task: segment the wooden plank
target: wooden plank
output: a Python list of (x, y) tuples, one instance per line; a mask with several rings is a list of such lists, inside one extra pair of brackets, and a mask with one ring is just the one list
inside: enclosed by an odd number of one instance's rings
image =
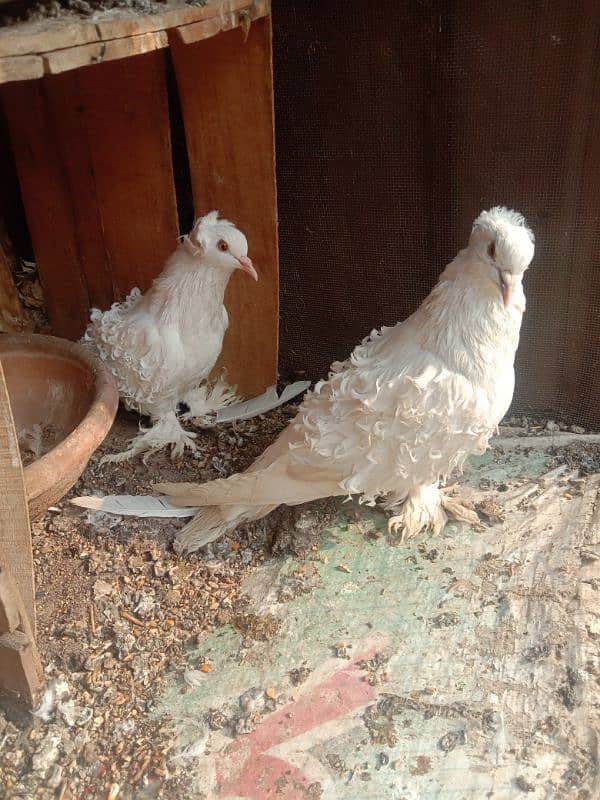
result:
[(36, 79), (41, 77), (44, 73), (44, 64), (42, 58), (37, 55), (25, 55), (27, 56), (5, 57), (0, 58), (0, 83), (4, 83), (14, 81)]
[(23, 604), (24, 611), (32, 631), (35, 631), (34, 576), (32, 546), (27, 503), (21, 459), (3, 369), (0, 361), (0, 494), (2, 498), (0, 505), (0, 561), (9, 571)]
[(73, 215), (73, 198), (66, 180), (61, 151), (47, 103), (44, 81), (8, 83), (0, 88), (0, 93), (8, 123), (21, 189), (24, 206), (53, 333), (74, 340), (80, 336), (88, 320), (88, 298), (80, 266), (80, 258)]
[(165, 30), (193, 22), (216, 17), (235, 11), (247, 5), (249, 0), (217, 0), (217, 2), (209, 2), (203, 6), (194, 6), (178, 3), (166, 3), (167, 10), (157, 15), (133, 15), (128, 18), (124, 17), (116, 17), (99, 22), (97, 27), (102, 39), (110, 39), (139, 34), (159, 30)]
[(103, 40), (110, 40), (170, 29), (182, 25), (215, 17), (233, 12), (248, 5), (248, 0), (211, 0), (203, 6), (190, 6), (182, 0), (163, 4), (165, 9), (161, 14), (141, 14), (125, 9), (113, 9), (93, 23), (75, 18), (67, 18), (20, 23), (0, 30), (0, 57), (45, 53), (71, 48)]
[(5, 567), (0, 566), (0, 688), (6, 691), (15, 692), (30, 705), (33, 704), (43, 676), (42, 666), (35, 645), (34, 635), (21, 598), (9, 573)]
[(233, 12), (225, 13), (207, 20), (177, 27), (177, 35), (186, 44), (191, 44), (212, 37), (219, 33), (239, 27), (248, 30), (252, 21), (268, 15), (270, 11), (270, 3), (265, 0), (258, 0), (252, 3), (246, 3), (243, 8)]
[(83, 44), (97, 40), (99, 35), (95, 25), (89, 22), (84, 22), (79, 19), (63, 20), (46, 20), (21, 23), (0, 29), (0, 56), (11, 56), (24, 55)]
[(68, 193), (71, 198), (74, 230), (79, 256), (79, 264), (87, 290), (88, 302), (91, 307), (108, 308), (114, 299), (113, 284), (109, 267), (96, 191), (96, 180), (89, 147), (79, 84), (79, 72), (74, 71), (55, 76), (50, 76), (43, 82), (48, 106), (48, 115), (55, 132)]
[(171, 46), (184, 118), (196, 214), (216, 209), (237, 223), (247, 236), (250, 252), (261, 278), (257, 284), (250, 283), (244, 274), (233, 275), (225, 300), (231, 319), (220, 364), (227, 367), (230, 378), (246, 396), (259, 393), (275, 381), (277, 373), (278, 321), (278, 256), (270, 17), (253, 22), (245, 44), (242, 30), (234, 30), (196, 44), (184, 45), (178, 36), (171, 36)]
[(81, 107), (95, 180), (95, 188), (108, 264), (116, 298), (121, 300), (135, 285), (145, 291), (162, 268), (166, 259), (176, 246), (178, 225), (171, 157), (170, 136), (164, 52), (156, 51), (124, 61), (113, 61), (78, 71)]
[(5, 690), (17, 693), (30, 706), (34, 705), (37, 693), (41, 683), (41, 670), (36, 652), (32, 640), (20, 631), (0, 635), (0, 687)]
[(56, 74), (82, 67), (142, 54), (148, 52), (168, 47), (168, 37), (166, 31), (158, 31), (124, 38), (105, 41), (101, 41), (48, 53), (43, 56), (46, 72)]

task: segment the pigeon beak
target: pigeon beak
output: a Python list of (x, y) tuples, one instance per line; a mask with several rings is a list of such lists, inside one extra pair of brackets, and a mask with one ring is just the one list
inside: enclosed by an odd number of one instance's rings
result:
[(515, 287), (518, 282), (518, 277), (509, 271), (499, 271), (500, 283), (504, 307), (507, 308), (511, 303)]
[(241, 256), (238, 260), (241, 269), (246, 272), (253, 277), (256, 282), (258, 279), (258, 275), (250, 258), (246, 256)]

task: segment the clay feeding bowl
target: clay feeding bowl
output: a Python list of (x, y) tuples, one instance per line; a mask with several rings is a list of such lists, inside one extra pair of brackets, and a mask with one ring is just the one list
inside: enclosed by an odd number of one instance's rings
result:
[(39, 517), (74, 485), (84, 470), (91, 456), (104, 440), (113, 423), (118, 405), (118, 393), (112, 375), (80, 345), (60, 338), (33, 334), (29, 335), (0, 335), (0, 354), (17, 434), (36, 430), (42, 454), (24, 467), (24, 477), (31, 519)]

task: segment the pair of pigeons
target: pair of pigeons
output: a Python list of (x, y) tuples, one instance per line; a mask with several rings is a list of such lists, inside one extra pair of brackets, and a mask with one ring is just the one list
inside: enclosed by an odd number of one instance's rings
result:
[[(473, 523), (477, 516), (439, 486), (470, 454), (483, 452), (511, 402), (514, 386), (514, 361), (525, 303), (521, 280), (534, 255), (534, 236), (520, 213), (497, 206), (476, 218), (467, 247), (446, 267), (433, 290), (413, 315), (394, 327), (372, 332), (344, 362), (333, 363), (329, 376), (306, 395), (293, 421), (245, 473), (203, 484), (171, 483), (156, 486), (177, 505), (199, 507), (197, 515), (179, 532), (177, 550), (193, 551), (242, 524), (262, 517), (281, 504), (294, 505), (329, 496), (354, 494), (369, 505), (381, 498), (392, 513), (389, 526), (402, 529), (407, 538), (428, 527), (436, 534), (450, 517)], [(94, 309), (85, 338), (115, 375), (124, 405), (153, 419), (153, 427), (140, 434), (123, 457), (171, 444), (175, 454), (196, 446), (192, 435), (181, 426), (177, 405), (186, 403), (189, 417), (204, 417), (234, 399), (234, 392), (221, 382), (209, 387), (208, 377), (220, 353), (228, 319), (222, 296), (233, 272), (238, 268), (257, 278), (243, 233), (213, 212), (198, 220), (189, 236), (185, 236), (146, 296), (135, 289), (124, 302), (103, 313)]]

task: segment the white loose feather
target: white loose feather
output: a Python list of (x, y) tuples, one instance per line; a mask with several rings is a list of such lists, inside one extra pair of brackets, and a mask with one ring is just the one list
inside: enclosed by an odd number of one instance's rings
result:
[(310, 387), (310, 381), (299, 381), (285, 387), (280, 396), (277, 395), (276, 385), (271, 386), (261, 395), (253, 399), (218, 409), (216, 415), (216, 424), (222, 423), (246, 420), (266, 413), (288, 402), (306, 390)]
[(166, 498), (150, 496), (111, 495), (106, 497), (90, 496), (81, 496), (69, 500), (74, 505), (95, 511), (122, 516), (133, 516), (143, 518), (166, 518), (170, 517), (181, 518), (193, 516), (197, 509), (187, 507), (175, 506)]

